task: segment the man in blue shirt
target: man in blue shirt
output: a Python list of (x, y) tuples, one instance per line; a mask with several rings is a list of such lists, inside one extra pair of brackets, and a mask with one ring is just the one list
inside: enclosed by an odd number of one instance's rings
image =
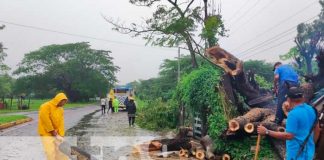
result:
[(285, 116), (282, 107), (283, 104), (286, 100), (285, 94), (286, 95), (289, 88), (294, 86), (298, 86), (299, 84), (298, 76), (294, 69), (291, 66), (287, 65), (282, 65), (281, 62), (277, 62), (274, 66), (274, 92), (277, 94), (278, 98), (277, 108), (276, 115), (275, 123), (280, 124), (281, 124)]
[[(258, 126), (258, 133), (262, 135), (268, 135), (275, 138), (279, 139), (286, 140), (286, 160), (312, 160), (314, 156), (315, 150), (315, 146), (314, 141), (317, 137), (314, 140), (314, 134), (313, 130), (315, 130), (316, 136), (319, 132), (319, 127), (317, 122), (315, 129), (313, 128), (317, 118), (315, 109), (305, 103), (304, 102), (302, 89), (295, 87), (291, 87), (288, 91), (287, 96), (287, 100), (289, 104), (288, 111), (289, 109), (286, 126), (286, 132), (278, 132), (269, 130), (262, 126)], [(306, 142), (303, 148), (302, 147), (304, 141)], [(306, 141), (306, 139), (310, 133), (309, 137)]]

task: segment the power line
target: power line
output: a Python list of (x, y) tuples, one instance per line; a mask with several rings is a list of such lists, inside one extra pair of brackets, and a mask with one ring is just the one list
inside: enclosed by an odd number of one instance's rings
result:
[[(245, 50), (242, 53), (241, 51), (241, 56), (248, 54), (249, 53), (245, 53), (248, 51), (252, 51), (252, 52), (256, 50), (258, 50), (258, 48), (261, 48), (270, 44), (273, 42), (277, 42), (276, 41), (281, 39), (291, 34), (292, 33), (294, 33), (294, 30), (290, 30), (292, 31), (287, 32), (281, 36), (279, 37), (272, 38), (262, 42), (262, 43), (259, 44), (255, 46)], [(263, 45), (264, 44), (266, 45)]]
[[(255, 8), (260, 1), (261, 3), (261, 0), (257, 0), (256, 3), (253, 4), (253, 6), (246, 10), (240, 17), (236, 18), (238, 20), (233, 22), (235, 23), (231, 26), (235, 26), (236, 23), (237, 25), (237, 21), (238, 22), (246, 15), (254, 9), (252, 8)], [(231, 28), (230, 26), (229, 28)]]
[(230, 22), (244, 7), (248, 4), (248, 0), (246, 0), (246, 2), (242, 5), (241, 6), (229, 19), (228, 21)]
[[(254, 46), (247, 49), (242, 52), (241, 53), (242, 56), (242, 53), (252, 50), (253, 51), (258, 49), (256, 48), (261, 48), (270, 44), (272, 44), (268, 42), (273, 42), (282, 38), (285, 37), (291, 33), (293, 33), (298, 25), (296, 26), (294, 26), (278, 34), (273, 37), (271, 37), (271, 38), (264, 41)], [(303, 23), (307, 22), (311, 20), (312, 20), (317, 17), (317, 16), (317, 15), (310, 18), (305, 21), (301, 22)]]
[(252, 39), (243, 43), (237, 47), (233, 49), (234, 51), (249, 43), (253, 41), (261, 36), (262, 36), (269, 31), (270, 31), (279, 26), (283, 24), (285, 23), (283, 22), (285, 22), (293, 17), (298, 16), (296, 15), (300, 14), (305, 11), (305, 9), (309, 8), (310, 7), (316, 2), (318, 1), (315, 1), (311, 3), (305, 7), (293, 14), (287, 18), (286, 18), (278, 23), (271, 27), (265, 31), (257, 35)]
[[(274, 4), (272, 2), (275, 0), (269, 0), (267, 4), (266, 2), (266, 5), (265, 5), (254, 14), (246, 21), (245, 20), (245, 24), (244, 22), (240, 27), (240, 28), (241, 28), (257, 16), (261, 14), (258, 14), (271, 4)], [(232, 35), (236, 33), (236, 32), (240, 30), (238, 28), (237, 26), (237, 30), (236, 28), (232, 34), (231, 32)]]
[(242, 59), (246, 59), (245, 60), (253, 56), (263, 53), (265, 51), (278, 47), (284, 44), (293, 40), (295, 39), (292, 38), (290, 38), (286, 40), (276, 44), (272, 46), (262, 50), (256, 53), (249, 55), (245, 57), (242, 57)]
[[(89, 39), (91, 39), (99, 41), (103, 41), (105, 42), (118, 44), (129, 45), (139, 47), (147, 47), (139, 44), (130, 43), (126, 42), (117, 41), (106, 39), (94, 37), (86, 35), (70, 33), (66, 32), (59, 31), (51, 29), (34, 26), (22, 24), (14, 23), (15, 22), (10, 22), (2, 20), (0, 20), (1, 24), (2, 23), (8, 24), (21, 27), (26, 28), (37, 30), (54, 33), (71, 36), (76, 37), (84, 38)], [(160, 48), (148, 46), (151, 48), (160, 49), (175, 49), (173, 48), (168, 48), (166, 47)]]

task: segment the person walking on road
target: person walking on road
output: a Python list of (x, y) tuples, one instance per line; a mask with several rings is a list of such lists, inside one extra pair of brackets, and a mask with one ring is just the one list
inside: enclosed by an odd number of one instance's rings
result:
[(136, 105), (134, 101), (134, 99), (135, 98), (131, 97), (130, 96), (129, 101), (126, 106), (126, 109), (128, 113), (129, 126), (131, 127), (132, 125), (134, 128), (135, 119), (136, 109)]
[(119, 109), (119, 103), (120, 103), (116, 96), (115, 95), (113, 102), (112, 101), (113, 105), (112, 103), (114, 109), (114, 113), (115, 111), (117, 113)]
[(113, 100), (112, 98), (109, 98), (108, 104), (108, 108), (107, 113), (108, 113), (110, 109), (112, 113), (114, 112), (113, 105), (112, 106)]
[(58, 146), (63, 142), (63, 138), (65, 134), (64, 125), (64, 111), (63, 107), (67, 102), (68, 99), (64, 93), (59, 93), (51, 100), (47, 102), (46, 102), (40, 106), (39, 113), (38, 132), (41, 137), (41, 139), (45, 152), (46, 156), (48, 160), (65, 160), (69, 158), (61, 152), (59, 151)]
[(276, 62), (274, 66), (274, 92), (277, 94), (278, 98), (276, 116), (274, 122), (280, 125), (285, 117), (282, 107), (283, 104), (286, 100), (286, 96), (287, 92), (290, 87), (294, 87), (299, 86), (298, 74), (296, 72), (291, 66), (287, 65), (282, 65), (282, 63), (280, 62)]
[(287, 118), (286, 127), (286, 132), (282, 132), (274, 131), (269, 130), (263, 126), (258, 126), (257, 132), (261, 135), (267, 135), (271, 137), (279, 139), (286, 140), (286, 160), (312, 160), (314, 156), (315, 150), (315, 146), (314, 141), (317, 141), (319, 132), (319, 127), (317, 119), (317, 113), (316, 109), (309, 105), (304, 102), (302, 89), (297, 87), (293, 87), (288, 90), (287, 96), (287, 100), (289, 104), (288, 114)]
[(106, 98), (102, 97), (100, 101), (101, 105), (102, 116), (103, 115), (105, 114), (106, 106)]

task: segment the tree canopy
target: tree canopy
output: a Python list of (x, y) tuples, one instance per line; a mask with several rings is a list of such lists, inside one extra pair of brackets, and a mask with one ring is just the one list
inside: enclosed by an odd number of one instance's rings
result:
[(273, 71), (273, 64), (271, 63), (266, 62), (263, 60), (249, 60), (244, 62), (244, 70), (247, 71), (249, 70), (262, 77), (266, 80), (266, 81), (271, 82), (273, 81), (273, 77), (274, 75), (272, 69)]
[(59, 45), (53, 45), (45, 46), (35, 51), (33, 51), (25, 55), (17, 70), (14, 71), (14, 74), (22, 76), (17, 79), (16, 93), (17, 92), (33, 93), (37, 95), (46, 95), (56, 93), (54, 92), (62, 91), (66, 92), (70, 100), (73, 101), (88, 100), (88, 98), (95, 96), (103, 96), (113, 85), (117, 80), (115, 74), (119, 69), (119, 67), (115, 66), (112, 61), (113, 58), (109, 55), (110, 51), (91, 49), (89, 44), (86, 42), (81, 42), (79, 43), (75, 43)]
[[(214, 11), (207, 13), (207, 0), (204, 1), (205, 5), (205, 16), (203, 13), (203, 8), (198, 5), (194, 5), (194, 0), (185, 1), (171, 0), (167, 0), (165, 4), (160, 0), (130, 0), (131, 3), (137, 6), (142, 6), (151, 7), (157, 4), (157, 8), (154, 12), (151, 18), (145, 19), (144, 23), (140, 24), (132, 23), (128, 26), (117, 22), (111, 19), (104, 17), (107, 21), (113, 25), (115, 30), (125, 34), (129, 34), (133, 36), (142, 36), (147, 42), (147, 44), (170, 47), (178, 46), (184, 44), (189, 51), (191, 56), (191, 63), (194, 68), (198, 67), (196, 57), (196, 53), (201, 55), (203, 48), (195, 39), (200, 36), (201, 40), (206, 40), (210, 47), (216, 44), (219, 36), (225, 36), (225, 28), (220, 13), (214, 15)], [(197, 30), (202, 27), (202, 32)]]
[(285, 59), (289, 58), (295, 60), (300, 70), (305, 66), (307, 75), (308, 74), (312, 74), (314, 72), (313, 67), (312, 61), (314, 60), (315, 55), (319, 53), (319, 50), (323, 47), (321, 43), (322, 43), (324, 34), (324, 1), (320, 0), (319, 2), (322, 8), (320, 13), (317, 19), (310, 23), (302, 23), (297, 26), (297, 34), (295, 38), (295, 42), (296, 46), (291, 49), (286, 55), (281, 57), (281, 58)]

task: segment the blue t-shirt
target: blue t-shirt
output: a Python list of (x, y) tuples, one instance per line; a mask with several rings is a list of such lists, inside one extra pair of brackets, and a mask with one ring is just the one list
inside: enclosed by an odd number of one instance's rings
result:
[[(301, 145), (309, 133), (309, 132), (313, 125), (316, 117), (314, 110), (308, 105), (304, 103), (297, 106), (292, 110), (288, 113), (288, 116), (286, 126), (286, 132), (293, 134), (294, 134), (294, 138), (286, 141), (286, 160), (295, 160), (297, 154), (299, 150)], [(315, 150), (315, 146), (313, 138), (313, 133), (312, 133), (307, 142), (303, 151), (297, 159), (298, 160), (312, 160), (314, 156)]]
[(298, 75), (293, 68), (289, 65), (282, 65), (280, 66), (276, 69), (274, 73), (275, 75), (279, 75), (279, 83), (280, 85), (283, 84), (284, 81), (289, 81), (298, 83)]

